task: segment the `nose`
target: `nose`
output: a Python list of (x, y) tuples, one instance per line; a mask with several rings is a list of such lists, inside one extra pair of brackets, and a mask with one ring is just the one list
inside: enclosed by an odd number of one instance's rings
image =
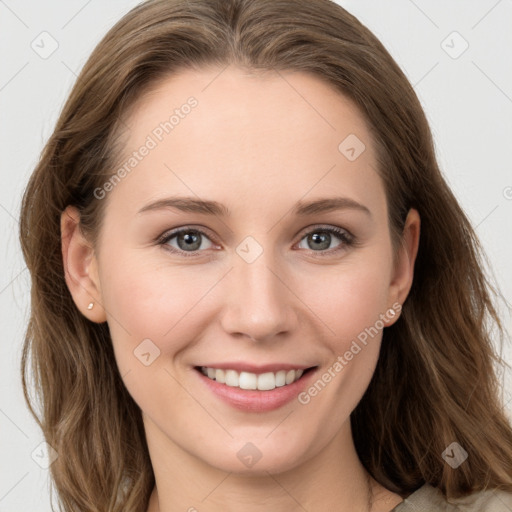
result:
[(256, 261), (248, 263), (234, 254), (234, 267), (225, 279), (223, 294), (225, 298), (221, 322), (224, 331), (233, 336), (244, 337), (260, 342), (273, 341), (278, 335), (283, 336), (293, 330), (297, 321), (297, 316), (294, 303), (297, 299), (287, 286), (285, 272), (277, 266), (270, 252), (264, 251)]

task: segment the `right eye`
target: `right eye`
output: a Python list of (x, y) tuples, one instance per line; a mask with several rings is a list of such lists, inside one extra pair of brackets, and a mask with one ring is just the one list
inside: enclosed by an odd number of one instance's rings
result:
[[(210, 248), (214, 245), (210, 242), (211, 246), (205, 247), (203, 242), (209, 239), (203, 231), (197, 229), (187, 228), (181, 228), (164, 234), (159, 240), (159, 244), (165, 245), (167, 249), (174, 253), (182, 254), (186, 257), (195, 256), (197, 252)], [(169, 242), (175, 240), (177, 247)]]

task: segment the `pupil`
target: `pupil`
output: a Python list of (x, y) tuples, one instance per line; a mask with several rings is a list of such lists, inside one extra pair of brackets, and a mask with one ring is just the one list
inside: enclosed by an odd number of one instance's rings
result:
[(318, 249), (319, 247), (323, 248), (328, 248), (330, 244), (329, 239), (330, 235), (328, 233), (324, 233), (320, 234), (316, 233), (312, 235), (311, 236), (311, 237), (315, 243)]
[(200, 244), (200, 241), (198, 245), (198, 242), (199, 238), (198, 234), (191, 234), (191, 232), (182, 235), (182, 239), (185, 243), (185, 247), (190, 249), (191, 248), (195, 249), (199, 248)]

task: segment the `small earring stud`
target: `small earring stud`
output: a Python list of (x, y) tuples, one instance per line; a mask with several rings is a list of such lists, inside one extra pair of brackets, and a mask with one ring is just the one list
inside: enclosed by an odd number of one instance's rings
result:
[(94, 304), (93, 302), (92, 302), (88, 304), (87, 309), (90, 310), (93, 308)]

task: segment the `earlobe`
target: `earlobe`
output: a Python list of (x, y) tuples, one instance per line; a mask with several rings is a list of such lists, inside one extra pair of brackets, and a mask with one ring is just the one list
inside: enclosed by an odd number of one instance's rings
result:
[(409, 293), (412, 286), (414, 274), (414, 266), (418, 252), (419, 244), (421, 222), (419, 214), (416, 209), (410, 209), (407, 216), (402, 235), (402, 241), (398, 251), (390, 288), (389, 301), (390, 307), (395, 313), (390, 320), (388, 325), (392, 325), (399, 317), (403, 305)]
[(65, 278), (68, 288), (77, 307), (84, 316), (94, 322), (101, 323), (106, 321), (106, 316), (102, 304), (101, 290), (97, 268), (97, 260), (94, 253), (94, 249), (84, 236), (79, 227), (80, 215), (77, 209), (69, 205), (61, 214), (61, 245)]

